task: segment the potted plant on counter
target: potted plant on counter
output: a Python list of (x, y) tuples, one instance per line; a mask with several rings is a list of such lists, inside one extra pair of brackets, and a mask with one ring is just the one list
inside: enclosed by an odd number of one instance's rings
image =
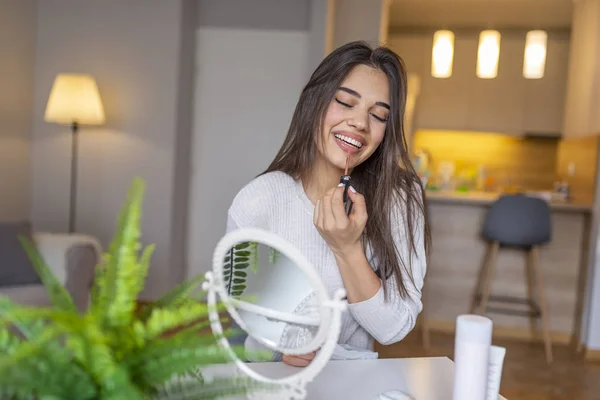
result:
[(200, 275), (184, 282), (155, 301), (138, 310), (137, 296), (144, 286), (154, 246), (140, 247), (140, 225), (144, 184), (139, 178), (133, 181), (127, 200), (120, 214), (116, 233), (106, 253), (97, 268), (88, 309), (83, 314), (77, 310), (69, 293), (56, 279), (31, 242), (21, 237), (21, 241), (47, 290), (51, 303), (50, 307), (33, 307), (16, 304), (6, 297), (0, 297), (0, 399), (64, 400), (71, 399), (133, 400), (140, 399), (214, 399), (248, 392), (260, 385), (246, 378), (236, 377), (205, 380), (198, 368), (232, 361), (212, 333), (201, 333), (208, 325), (208, 306), (194, 294), (204, 279)]

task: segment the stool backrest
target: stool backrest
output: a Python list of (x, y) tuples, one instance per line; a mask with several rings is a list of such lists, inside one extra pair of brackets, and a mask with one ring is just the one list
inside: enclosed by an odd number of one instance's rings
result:
[(485, 221), (482, 234), (485, 239), (492, 241), (497, 241), (502, 245), (525, 247), (544, 244), (551, 240), (551, 212), (548, 203), (541, 199), (518, 194), (519, 195), (503, 195), (491, 205)]

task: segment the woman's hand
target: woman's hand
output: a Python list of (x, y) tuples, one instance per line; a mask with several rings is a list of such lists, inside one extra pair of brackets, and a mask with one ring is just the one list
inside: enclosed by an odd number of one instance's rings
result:
[(323, 198), (319, 199), (315, 205), (314, 220), (315, 226), (334, 254), (340, 255), (361, 245), (360, 239), (367, 222), (367, 217), (366, 204), (363, 196), (355, 191), (351, 186), (348, 192), (349, 197), (353, 204), (353, 210), (348, 217), (345, 211), (343, 200), (343, 196), (344, 186), (339, 186), (328, 191)]
[(289, 365), (299, 367), (304, 367), (308, 366), (315, 356), (317, 352), (313, 352), (308, 354), (302, 355), (283, 355), (283, 362)]

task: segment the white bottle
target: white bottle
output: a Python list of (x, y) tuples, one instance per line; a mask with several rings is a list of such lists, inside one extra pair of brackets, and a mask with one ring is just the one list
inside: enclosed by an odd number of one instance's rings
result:
[(455, 341), (454, 360), (454, 381), (453, 400), (485, 400), (487, 391), (488, 371), (492, 333), (492, 322), (489, 318), (476, 315), (461, 315), (457, 317)]

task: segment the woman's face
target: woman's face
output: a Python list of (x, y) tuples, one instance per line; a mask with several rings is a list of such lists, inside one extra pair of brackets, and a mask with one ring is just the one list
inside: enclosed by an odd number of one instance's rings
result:
[(317, 142), (317, 147), (321, 157), (329, 164), (343, 170), (346, 164), (346, 157), (350, 154), (350, 168), (360, 164), (370, 157), (381, 143), (384, 137), (390, 106), (389, 86), (387, 76), (381, 71), (365, 65), (359, 65), (352, 70), (337, 90), (326, 112), (320, 138)]

